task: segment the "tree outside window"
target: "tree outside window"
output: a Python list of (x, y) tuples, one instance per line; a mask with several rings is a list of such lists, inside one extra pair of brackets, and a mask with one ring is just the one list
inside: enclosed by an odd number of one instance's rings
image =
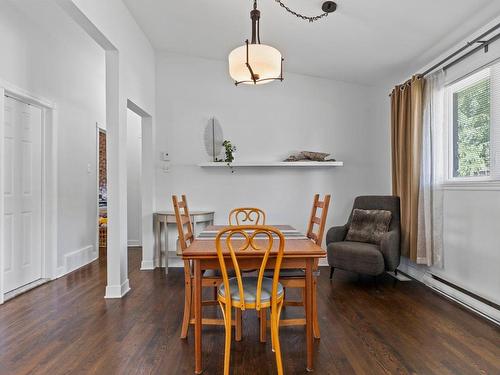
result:
[(490, 110), (491, 112), (490, 77), (481, 80), (457, 91), (453, 92), (453, 177), (469, 177), (490, 176)]

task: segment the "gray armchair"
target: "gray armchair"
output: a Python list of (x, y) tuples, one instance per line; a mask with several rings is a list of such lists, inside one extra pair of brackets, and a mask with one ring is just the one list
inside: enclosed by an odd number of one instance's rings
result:
[[(389, 196), (361, 196), (356, 198), (348, 222), (343, 226), (331, 227), (327, 233), (326, 238), (328, 261), (331, 268), (330, 275), (330, 279), (332, 278), (334, 269), (337, 268), (362, 274), (376, 276), (381, 274), (386, 271), (396, 271), (400, 261), (400, 202), (399, 197)], [(386, 210), (392, 212), (392, 217), (388, 231), (383, 237), (379, 246), (371, 243), (345, 241), (348, 230), (352, 220), (353, 212), (355, 208), (369, 210)]]

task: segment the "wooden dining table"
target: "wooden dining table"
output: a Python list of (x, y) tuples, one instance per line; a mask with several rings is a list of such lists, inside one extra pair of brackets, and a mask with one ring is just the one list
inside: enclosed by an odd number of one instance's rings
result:
[[(289, 225), (273, 225), (283, 232), (285, 239), (285, 247), (281, 269), (304, 269), (306, 282), (305, 294), (306, 330), (306, 344), (307, 356), (306, 371), (313, 371), (313, 314), (312, 310), (313, 304), (313, 272), (317, 264), (318, 259), (326, 257), (326, 252), (319, 246)], [(194, 314), (195, 322), (194, 326), (195, 346), (195, 373), (200, 375), (203, 371), (202, 358), (202, 279), (203, 271), (209, 269), (220, 269), (215, 243), (215, 236), (217, 232), (226, 226), (215, 225), (205, 228), (187, 249), (183, 250), (182, 259), (193, 261), (194, 275)], [(243, 269), (258, 269), (262, 264), (263, 251), (248, 250), (236, 251), (239, 266)], [(277, 249), (273, 248), (266, 266), (267, 269), (274, 269)], [(228, 262), (225, 263), (228, 268), (232, 268), (229, 252), (227, 252)]]

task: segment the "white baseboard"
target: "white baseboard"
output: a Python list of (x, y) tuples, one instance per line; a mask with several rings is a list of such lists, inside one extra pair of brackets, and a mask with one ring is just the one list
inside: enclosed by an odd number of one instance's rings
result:
[(128, 247), (138, 247), (142, 246), (142, 244), (140, 240), (131, 240), (129, 239), (127, 243)]
[(142, 260), (141, 265), (141, 270), (154, 270), (155, 266), (155, 264), (154, 260)]
[(5, 301), (7, 301), (30, 290), (42, 285), (46, 283), (52, 281), (49, 279), (40, 279), (28, 284), (27, 284), (7, 293), (5, 293), (4, 300)]
[(89, 245), (89, 246), (76, 250), (70, 253), (64, 255), (64, 262), (63, 266), (57, 268), (56, 274), (57, 278), (69, 273), (90, 263), (94, 261), (98, 258), (98, 254), (93, 245)]
[(500, 312), (499, 310), (480, 301), (452, 287), (441, 282), (433, 277), (427, 266), (413, 264), (402, 258), (402, 261), (398, 269), (439, 293), (468, 309), (480, 315), (494, 323), (500, 326)]
[(106, 286), (105, 297), (107, 299), (121, 298), (125, 295), (130, 291), (129, 279), (127, 279), (120, 285), (110, 285)]
[(327, 258), (320, 258), (319, 261), (318, 265), (321, 266), (327, 266), (327, 267), (329, 266)]

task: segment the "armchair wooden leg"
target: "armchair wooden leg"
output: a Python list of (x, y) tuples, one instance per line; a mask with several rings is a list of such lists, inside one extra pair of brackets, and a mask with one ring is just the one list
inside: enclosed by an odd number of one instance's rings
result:
[(333, 278), (334, 271), (335, 269), (334, 267), (330, 267), (330, 275), (329, 279), (332, 280)]
[(267, 309), (262, 309), (259, 311), (260, 323), (260, 342), (265, 343), (267, 340)]

